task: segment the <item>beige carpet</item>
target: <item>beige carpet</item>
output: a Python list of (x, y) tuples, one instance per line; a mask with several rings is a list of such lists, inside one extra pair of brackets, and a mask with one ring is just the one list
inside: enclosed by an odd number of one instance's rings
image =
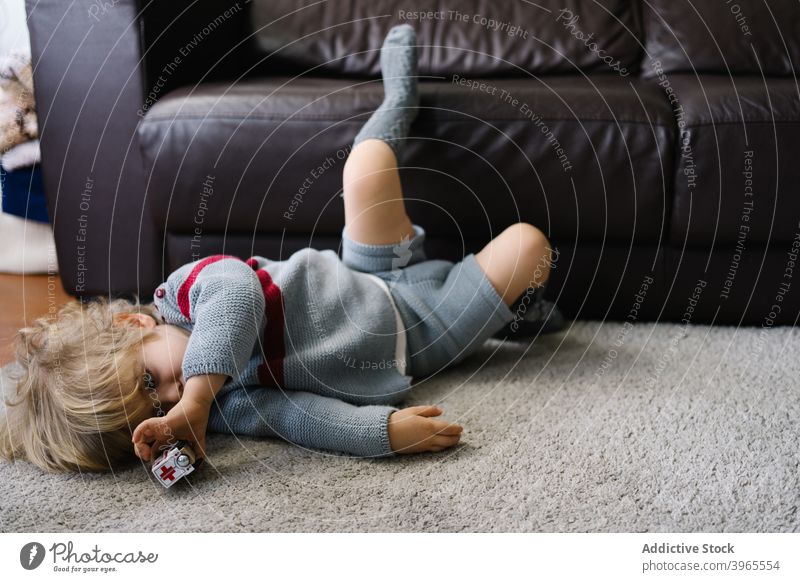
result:
[(238, 439), (219, 435), (209, 437), (209, 463), (190, 480), (167, 491), (149, 479), (143, 466), (114, 475), (48, 476), (23, 463), (0, 463), (0, 531), (18, 531), (588, 531), (800, 531), (800, 475), (800, 398), (797, 329), (782, 328), (763, 333), (758, 329), (642, 324), (627, 328), (615, 323), (579, 322), (567, 332), (540, 339), (531, 346), (490, 343), (460, 366), (417, 386), (407, 404), (442, 403), (447, 416), (466, 426), (462, 444), (446, 452), (371, 461), (307, 451), (277, 440)]

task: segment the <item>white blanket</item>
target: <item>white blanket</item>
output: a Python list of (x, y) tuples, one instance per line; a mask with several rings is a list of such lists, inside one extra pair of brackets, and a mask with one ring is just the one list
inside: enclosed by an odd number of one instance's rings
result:
[(54, 235), (50, 224), (29, 220), (12, 215), (0, 212), (0, 272), (19, 274), (48, 274), (58, 272)]
[(2, 165), (3, 169), (9, 172), (22, 168), (28, 167), (40, 162), (41, 158), (39, 139), (37, 139), (18, 144), (9, 150), (0, 157), (0, 165)]

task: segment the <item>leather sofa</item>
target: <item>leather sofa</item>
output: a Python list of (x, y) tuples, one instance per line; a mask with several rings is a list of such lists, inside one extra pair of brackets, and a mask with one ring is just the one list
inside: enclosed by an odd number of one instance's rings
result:
[(383, 98), (378, 51), (387, 28), (402, 21), (415, 25), (420, 41), (420, 108), (400, 171), (412, 219), (427, 229), (429, 257), (456, 260), (476, 250), (511, 222), (528, 221), (546, 231), (558, 253), (547, 294), (571, 317), (773, 326), (795, 323), (800, 312), (800, 89), (800, 5), (794, 0), (716, 2), (604, 0), (593, 2), (539, 0), (535, 3), (453, 0), (431, 7), (424, 2), (272, 0), (27, 0), (46, 187), (64, 289), (75, 295), (137, 293), (146, 300), (171, 270), (186, 262), (215, 252), (282, 259), (301, 247), (338, 248), (342, 226), (341, 171), (354, 135)]

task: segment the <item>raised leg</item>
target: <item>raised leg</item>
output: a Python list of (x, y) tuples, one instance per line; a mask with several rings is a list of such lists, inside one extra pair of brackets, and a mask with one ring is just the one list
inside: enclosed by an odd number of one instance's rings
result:
[(552, 260), (552, 253), (548, 239), (538, 228), (526, 223), (517, 223), (508, 227), (476, 254), (476, 260), (505, 303), (510, 306), (529, 288), (542, 286), (549, 277)]
[(398, 242), (404, 238), (413, 236), (412, 223), (406, 212), (401, 184), (394, 152), (386, 142), (376, 139), (368, 139), (359, 143), (351, 152), (343, 170), (344, 201), (346, 232), (351, 239), (367, 244), (386, 244)]
[(381, 48), (380, 58), (385, 99), (363, 126), (354, 139), (353, 146), (343, 171), (343, 183), (345, 206), (346, 233), (353, 240), (367, 244), (387, 244), (399, 242), (405, 237), (413, 236), (412, 224), (406, 213), (397, 165), (403, 151), (410, 125), (416, 117), (419, 100), (417, 84), (417, 43), (414, 28), (407, 24), (393, 26), (388, 32)]

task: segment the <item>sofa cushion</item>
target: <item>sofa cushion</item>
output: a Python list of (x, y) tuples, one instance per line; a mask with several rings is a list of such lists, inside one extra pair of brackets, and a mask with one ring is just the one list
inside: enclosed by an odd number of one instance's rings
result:
[(250, 16), (253, 33), (269, 69), (283, 73), (312, 71), (316, 74), (380, 77), (379, 50), (387, 30), (395, 24), (408, 23), (416, 28), (420, 47), (419, 75), (470, 74), (476, 76), (521, 76), (527, 72), (542, 73), (615, 70), (623, 74), (635, 72), (641, 57), (640, 32), (635, 3), (631, 0), (599, 0), (592, 2), (573, 0), (539, 0), (535, 2), (491, 2), (487, 0), (451, 0), (441, 3), (376, 0), (368, 2), (321, 2), (314, 0), (252, 0)]
[(800, 169), (795, 152), (800, 151), (800, 101), (794, 79), (746, 77), (731, 78), (724, 75), (673, 74), (666, 78), (677, 99), (676, 113), (680, 128), (677, 159), (671, 239), (674, 246), (729, 246), (792, 242), (797, 235), (800, 215)]
[[(800, 4), (795, 0), (722, 0), (699, 2), (688, 0), (653, 0), (641, 3), (648, 59), (659, 60), (665, 72), (693, 71), (738, 74), (745, 73), (782, 76), (800, 72)], [(653, 70), (645, 67), (645, 74), (653, 75)]]
[[(466, 79), (458, 76), (449, 82), (420, 83), (421, 109), (411, 131), (401, 174), (411, 217), (440, 235), (487, 239), (508, 224), (522, 220), (535, 223), (552, 235), (573, 241), (658, 241), (665, 230), (673, 160), (673, 119), (667, 102), (657, 85), (610, 76), (560, 77), (549, 79)], [(148, 203), (160, 229), (174, 232), (216, 231), (338, 234), (343, 224), (341, 171), (354, 136), (383, 98), (382, 82), (341, 79), (271, 77), (234, 84), (205, 84), (172, 92), (159, 101), (141, 121), (138, 132), (147, 172)]]

